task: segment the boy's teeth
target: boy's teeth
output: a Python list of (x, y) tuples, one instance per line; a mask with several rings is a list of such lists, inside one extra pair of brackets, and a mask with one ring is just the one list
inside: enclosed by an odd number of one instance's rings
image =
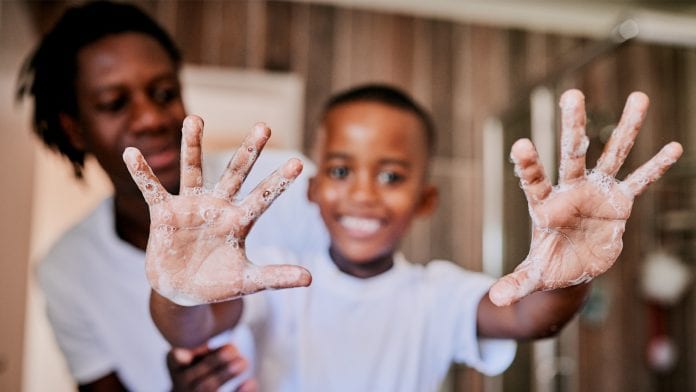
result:
[(340, 222), (343, 226), (350, 230), (355, 230), (365, 232), (374, 232), (378, 230), (380, 225), (379, 220), (375, 219), (362, 218), (358, 217), (345, 216), (340, 218)]

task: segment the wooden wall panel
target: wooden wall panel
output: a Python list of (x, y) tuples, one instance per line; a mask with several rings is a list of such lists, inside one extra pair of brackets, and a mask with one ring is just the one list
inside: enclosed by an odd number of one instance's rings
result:
[(432, 26), (430, 42), (431, 51), (428, 58), (431, 64), (430, 69), (431, 98), (428, 105), (437, 130), (438, 143), (436, 156), (443, 157), (453, 157), (453, 137), (455, 133), (452, 127), (452, 113), (454, 109), (452, 105), (453, 63), (452, 48), (453, 36), (453, 26), (447, 23), (435, 21)]
[[(624, 289), (631, 286), (631, 264), (619, 260), (614, 268), (602, 277), (603, 285), (609, 298), (609, 310), (607, 320), (601, 325), (602, 333), (597, 335), (598, 330), (594, 327), (585, 341), (581, 335), (581, 341), (586, 347), (581, 348), (581, 372), (580, 384), (583, 390), (620, 390), (619, 377), (597, 377), (597, 374), (623, 374), (625, 365), (632, 359), (622, 358), (622, 350), (615, 349), (617, 342), (620, 342), (624, 333), (629, 334), (633, 331), (624, 331), (611, 327), (622, 323), (627, 316), (624, 304), (634, 294)], [(591, 140), (587, 155), (587, 169), (593, 168), (602, 151), (602, 144), (599, 138), (599, 130), (603, 127), (617, 121), (621, 111), (621, 106), (627, 97), (618, 97), (618, 80), (616, 76), (616, 58), (600, 58), (589, 65), (583, 74), (580, 88), (585, 91), (588, 114), (588, 136)], [(636, 257), (632, 251), (636, 249), (630, 238), (626, 239), (623, 257), (632, 260)], [(634, 214), (631, 224), (640, 218)], [(626, 229), (630, 233), (631, 227)]]
[(338, 50), (335, 46), (335, 33), (333, 27), (336, 22), (335, 12), (334, 8), (323, 6), (312, 6), (309, 10), (309, 42), (307, 54), (308, 58), (305, 79), (306, 86), (305, 109), (305, 136), (304, 144), (308, 149), (311, 145), (312, 136), (325, 100), (332, 89), (332, 85), (334, 81), (333, 70), (337, 70), (335, 59)]
[(275, 2), (268, 4), (266, 12), (266, 18), (269, 22), (266, 27), (266, 48), (264, 69), (271, 71), (283, 71), (288, 72), (291, 68), (291, 59), (292, 41), (288, 39), (293, 36), (292, 26), (294, 22), (291, 17), (292, 9), (292, 4), (285, 2)]
[(244, 2), (229, 1), (223, 3), (223, 8), (221, 18), (222, 31), (220, 39), (221, 50), (220, 57), (220, 65), (235, 67), (245, 67), (247, 48), (248, 44), (246, 31), (248, 27), (247, 6)]

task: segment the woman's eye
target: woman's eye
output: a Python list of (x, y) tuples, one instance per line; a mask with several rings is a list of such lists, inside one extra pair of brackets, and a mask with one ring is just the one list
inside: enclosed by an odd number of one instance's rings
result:
[(348, 176), (349, 172), (348, 168), (344, 166), (336, 166), (338, 167), (333, 167), (329, 169), (329, 175), (331, 178), (338, 179), (342, 179)]
[(394, 184), (400, 182), (405, 178), (401, 175), (397, 173), (388, 171), (386, 171), (378, 174), (378, 179), (379, 183), (384, 184)]
[(178, 90), (174, 89), (155, 89), (152, 94), (152, 99), (156, 102), (160, 104), (166, 104), (179, 97), (179, 93), (178, 95)]
[(127, 99), (124, 97), (98, 103), (97, 108), (99, 111), (110, 112), (117, 112), (124, 108), (127, 103)]

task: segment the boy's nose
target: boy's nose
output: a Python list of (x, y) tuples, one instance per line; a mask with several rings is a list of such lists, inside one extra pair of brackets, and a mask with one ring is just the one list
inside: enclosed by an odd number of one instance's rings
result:
[(367, 175), (358, 175), (355, 179), (351, 185), (350, 190), (350, 195), (351, 199), (355, 202), (362, 203), (369, 203), (373, 202), (377, 199), (378, 195), (377, 184), (372, 180), (371, 176)]

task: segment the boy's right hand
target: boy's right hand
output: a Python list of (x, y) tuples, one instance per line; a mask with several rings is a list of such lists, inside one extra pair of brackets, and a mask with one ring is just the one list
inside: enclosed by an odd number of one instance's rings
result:
[(210, 190), (204, 189), (201, 164), (201, 143), (203, 120), (196, 116), (189, 116), (184, 120), (181, 153), (181, 178), (179, 195), (169, 194), (160, 183), (138, 149), (130, 147), (125, 150), (123, 158), (133, 179), (138, 186), (149, 206), (151, 224), (146, 254), (146, 275), (153, 289), (174, 303), (187, 306), (226, 301), (269, 288), (275, 289), (308, 286), (311, 282), (311, 274), (300, 266), (282, 265), (258, 267), (248, 261), (245, 250), (245, 239), (255, 221), (301, 172), (303, 164), (297, 159), (291, 159), (264, 180), (244, 199), (236, 201), (235, 196), (270, 135), (270, 129), (260, 123), (256, 125), (233, 156), (219, 182)]
[(511, 156), (522, 187), (527, 199), (532, 220), (532, 239), (528, 256), (514, 271), (498, 280), (490, 289), (490, 299), (495, 305), (504, 306), (514, 303), (532, 292), (558, 289), (585, 283), (606, 272), (616, 261), (623, 247), (622, 237), (636, 197), (662, 176), (682, 155), (683, 149), (679, 143), (673, 142), (666, 145), (656, 155), (626, 177), (622, 182), (616, 176), (630, 151), (646, 116), (649, 100), (645, 94), (636, 91), (629, 96), (622, 117), (605, 146), (602, 154), (592, 170), (586, 169), (586, 154), (589, 143), (585, 130), (586, 115), (584, 94), (577, 90), (568, 90), (562, 96), (560, 102), (562, 110), (561, 156), (558, 187), (552, 185), (543, 168), (533, 144), (528, 139), (521, 139), (512, 146)]

